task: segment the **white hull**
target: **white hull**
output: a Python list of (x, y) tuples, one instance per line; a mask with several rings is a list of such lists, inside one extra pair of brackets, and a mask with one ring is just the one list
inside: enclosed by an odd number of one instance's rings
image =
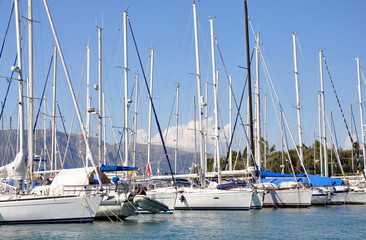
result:
[(332, 195), (332, 197), (330, 201), (330, 204), (358, 204), (363, 205), (361, 204), (366, 204), (366, 192), (358, 192), (345, 190), (343, 191), (335, 191)]
[(90, 222), (94, 220), (97, 211), (101, 202), (102, 196), (98, 195), (93, 196), (66, 196), (62, 197), (38, 196), (23, 196), (19, 198), (11, 200), (4, 200), (0, 201), (0, 224), (32, 223), (52, 223), (75, 222), (79, 223)]
[(307, 207), (311, 205), (312, 194), (312, 190), (310, 189), (277, 189), (275, 190), (269, 190), (269, 192), (265, 194), (263, 206), (266, 207)]
[(176, 210), (249, 210), (251, 206), (253, 192), (251, 191), (222, 190), (193, 189), (192, 189), (189, 189), (186, 191), (178, 194), (175, 207)]

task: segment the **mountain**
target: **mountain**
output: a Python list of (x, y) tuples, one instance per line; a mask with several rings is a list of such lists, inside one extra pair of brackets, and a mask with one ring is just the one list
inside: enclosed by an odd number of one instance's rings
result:
[[(69, 137), (69, 146), (66, 156), (67, 139), (65, 134), (61, 132), (57, 132), (57, 165), (59, 169), (63, 164), (64, 168), (80, 167), (84, 165), (85, 157), (85, 144), (83, 135), (72, 133)], [(17, 144), (17, 130), (0, 130), (0, 152), (1, 166), (5, 165), (13, 160), (16, 154)], [(47, 163), (47, 168), (49, 168), (49, 156), (51, 152), (51, 132), (49, 128), (46, 132), (46, 150), (44, 151), (44, 130), (37, 130), (35, 133), (35, 161), (39, 161), (40, 158), (44, 159)], [(162, 145), (152, 144), (151, 151), (151, 168), (154, 175), (159, 174), (170, 174), (169, 166), (163, 151)], [(177, 173), (189, 173), (196, 159), (197, 163), (199, 163), (199, 154), (179, 150), (177, 160)], [(144, 174), (145, 172), (147, 160), (147, 144), (136, 144), (136, 166), (141, 169), (139, 174)], [(117, 154), (119, 144), (107, 144), (107, 152), (106, 163), (113, 165), (115, 164), (122, 165), (122, 160)], [(98, 152), (98, 139), (93, 137), (89, 141), (93, 157), (95, 162), (97, 162)], [(173, 172), (174, 170), (174, 148), (168, 147), (167, 148), (168, 155)], [(132, 144), (129, 145), (129, 156), (130, 158), (129, 165), (132, 165)], [(123, 152), (124, 148), (122, 142), (119, 155), (124, 156)], [(27, 146), (27, 138), (24, 139), (25, 146)]]

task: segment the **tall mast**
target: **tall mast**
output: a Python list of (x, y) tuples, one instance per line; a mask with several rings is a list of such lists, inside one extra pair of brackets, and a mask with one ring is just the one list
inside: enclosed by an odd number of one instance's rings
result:
[[(47, 147), (47, 114), (46, 116), (47, 109), (47, 105), (46, 101), (47, 99), (45, 94), (44, 99), (44, 129), (43, 138), (44, 144), (42, 154), (42, 159), (46, 159)], [(44, 165), (45, 167), (46, 165), (46, 161), (44, 161)], [(45, 171), (47, 169), (44, 167)]]
[(302, 133), (301, 121), (300, 106), (299, 88), (298, 75), (297, 57), (296, 38), (296, 33), (294, 33), (292, 34), (293, 38), (293, 45), (294, 63), (294, 67), (295, 79), (296, 87), (297, 107), (297, 112), (298, 124), (299, 144), (300, 162), (303, 163), (304, 158), (303, 153), (303, 149), (302, 144), (303, 146)]
[[(151, 172), (151, 161), (150, 163), (151, 157), (151, 139), (152, 123), (151, 125), (152, 119), (152, 100), (151, 98), (149, 102), (150, 103), (149, 108), (149, 112), (148, 135), (148, 149), (147, 156), (148, 160), (147, 161)], [(151, 53), (151, 62), (150, 81), (150, 95), (149, 95), (152, 99), (153, 94), (153, 76), (154, 58), (154, 53), (155, 49), (153, 48), (150, 49)]]
[(201, 80), (199, 54), (198, 34), (197, 29), (197, 19), (196, 4), (194, 1), (192, 5), (193, 7), (194, 27), (195, 41), (196, 63), (196, 74), (197, 82), (198, 100), (197, 98), (198, 103), (199, 121), (200, 143), (200, 162), (203, 178), (202, 176), (201, 186), (203, 187), (205, 186), (205, 182), (204, 177), (207, 170), (206, 167), (204, 153), (205, 146), (203, 145), (205, 144), (203, 128), (202, 119), (203, 110), (202, 109), (204, 102), (201, 93)]
[(135, 87), (135, 107), (134, 128), (134, 132), (135, 132), (133, 136), (134, 139), (133, 144), (133, 167), (136, 167), (136, 147), (137, 129), (137, 121), (138, 103), (138, 89), (139, 83), (138, 85), (139, 79), (139, 74), (140, 73), (136, 72), (135, 77), (135, 83), (136, 81)]
[(214, 31), (213, 19), (210, 19), (211, 37), (211, 49), (212, 59), (213, 79), (214, 92), (215, 116), (215, 139), (217, 166), (218, 180), (218, 184), (221, 184), (221, 171), (220, 161), (219, 140), (219, 136), (218, 115), (218, 75), (216, 71), (215, 56), (215, 49), (214, 40), (215, 36)]
[(124, 70), (125, 88), (125, 92), (124, 90), (125, 96), (124, 106), (125, 126), (125, 130), (124, 134), (125, 144), (125, 155), (124, 164), (122, 165), (127, 166), (128, 164), (128, 67), (127, 48), (127, 11), (123, 11), (124, 25)]
[[(90, 47), (91, 46), (87, 45), (87, 95), (86, 99), (87, 101), (86, 124), (86, 138), (89, 139), (90, 137), (90, 125), (91, 109), (91, 105), (90, 88)], [(88, 157), (91, 153), (86, 149), (86, 155), (88, 155)], [(88, 167), (88, 161), (86, 161), (86, 167)]]
[(106, 117), (105, 110), (105, 94), (103, 91), (102, 96), (102, 113), (103, 129), (103, 164), (106, 165), (107, 148), (106, 139)]
[(319, 145), (320, 167), (320, 175), (323, 176), (324, 176), (323, 165), (323, 146), (323, 139), (321, 123), (321, 94), (318, 94), (318, 119), (319, 137), (319, 141), (320, 147)]
[(284, 137), (282, 133), (283, 123), (283, 111), (281, 108), (280, 112), (281, 118), (280, 117), (281, 133), (281, 160), (282, 160), (281, 163), (282, 163), (281, 166), (281, 173), (284, 174), (285, 165), (284, 156), (284, 148), (283, 150), (284, 144)]
[[(250, 146), (250, 142), (248, 138), (247, 139), (247, 154), (246, 158), (247, 158), (246, 168), (249, 168), (250, 164), (251, 154), (250, 150), (251, 150)], [(249, 115), (249, 97), (248, 97), (247, 101), (247, 105), (246, 122), (246, 132), (249, 132), (250, 131), (249, 122), (250, 122)]]
[(19, 145), (18, 152), (21, 152), (23, 159), (24, 149), (24, 112), (23, 91), (23, 81), (22, 70), (23, 72), (22, 65), (22, 60), (21, 39), (20, 26), (19, 5), (19, 0), (15, 0), (15, 10), (16, 28), (17, 50), (17, 66), (13, 67), (12, 66), (12, 71), (18, 73), (19, 82), (18, 89), (18, 108), (19, 106), (18, 112), (19, 124), (18, 122), (19, 128), (19, 142), (18, 140)]
[(331, 149), (330, 154), (331, 152), (330, 167), (330, 176), (333, 176), (334, 175), (333, 168), (333, 153), (334, 147), (333, 140), (334, 142), (333, 133), (333, 115), (331, 110), (330, 113), (330, 133), (332, 141), (331, 142)]
[(267, 94), (264, 94), (264, 109), (265, 107), (264, 114), (264, 145), (264, 170), (267, 171), (267, 140)]
[(356, 58), (357, 66), (358, 85), (359, 100), (360, 108), (360, 116), (362, 137), (361, 142), (362, 146), (363, 156), (364, 170), (366, 167), (366, 158), (365, 151), (366, 153), (365, 146), (365, 128), (363, 116), (362, 99), (361, 83), (360, 72), (360, 61), (359, 57)]
[[(208, 111), (205, 111), (205, 123), (204, 146), (204, 168), (206, 172), (207, 170), (207, 155), (208, 157), (207, 150), (207, 138), (208, 132), (207, 128), (208, 124)], [(208, 81), (205, 81), (205, 96), (207, 102), (208, 96)], [(207, 107), (207, 103), (205, 103), (206, 105)], [(202, 131), (203, 133), (203, 130)]]
[(313, 151), (314, 149), (313, 156), (314, 154), (313, 163), (313, 168), (314, 166), (313, 174), (316, 175), (316, 141), (317, 137), (316, 136), (316, 132), (314, 132), (314, 140)]
[(178, 137), (179, 131), (178, 127), (179, 127), (178, 121), (179, 117), (179, 86), (180, 88), (179, 82), (176, 87), (177, 102), (176, 105), (176, 138), (175, 155), (175, 162), (174, 173), (177, 174), (177, 166), (178, 150), (178, 142), (179, 138)]
[(322, 116), (323, 126), (324, 142), (323, 147), (324, 145), (324, 166), (325, 172), (324, 170), (325, 177), (329, 177), (328, 168), (328, 162), (327, 149), (326, 132), (326, 128), (325, 109), (325, 105), (324, 88), (323, 69), (323, 63), (322, 59), (323, 55), (323, 50), (319, 51), (320, 69), (321, 87), (322, 105)]
[[(233, 138), (232, 137), (232, 76), (233, 75), (229, 74), (229, 107), (229, 139)], [(232, 171), (232, 148), (230, 145), (229, 154), (229, 170)]]
[[(247, 6), (247, 2), (248, 1), (244, 0), (245, 15), (245, 19), (246, 39), (246, 44), (247, 60), (248, 80), (248, 86), (249, 106), (249, 118), (250, 138), (250, 152), (253, 153), (254, 153), (253, 127), (253, 122), (252, 124), (253, 119), (252, 110), (252, 102), (251, 75), (251, 71), (250, 69), (251, 65), (250, 58), (249, 39), (249, 28), (248, 24), (249, 20)], [(251, 159), (251, 154), (250, 157)]]
[(260, 38), (260, 34), (258, 34), (256, 42), (257, 43), (256, 48), (256, 78), (255, 85), (256, 83), (255, 90), (255, 104), (256, 110), (255, 108), (256, 130), (256, 139), (257, 137), (256, 145), (256, 149), (255, 147), (256, 152), (255, 156), (259, 171), (260, 169), (261, 171), (261, 136), (260, 115), (260, 103), (259, 82), (259, 69), (260, 53), (259, 42)]
[(193, 129), (194, 135), (194, 163), (197, 164), (197, 135), (196, 137), (197, 130), (197, 126), (196, 121), (197, 123), (196, 115), (196, 111), (195, 96), (193, 96), (193, 114), (194, 120), (193, 118), (194, 125)]
[(54, 50), (54, 70), (53, 92), (52, 119), (52, 130), (51, 149), (51, 170), (56, 170), (56, 132), (57, 134), (56, 125), (56, 77), (57, 73), (56, 69), (57, 65), (57, 48), (55, 45)]
[[(351, 136), (353, 136), (353, 129), (352, 125), (353, 119), (352, 120), (353, 113), (352, 104), (350, 104), (350, 128)], [(352, 177), (354, 174), (354, 151), (351, 151), (352, 155), (350, 156), (352, 156), (351, 162), (352, 166), (351, 164), (352, 168)]]
[(103, 28), (102, 27), (98, 27), (98, 77), (98, 115), (99, 119), (98, 124), (98, 165), (101, 165), (102, 161), (102, 47), (101, 43), (102, 37), (101, 33)]
[(33, 145), (34, 143), (33, 138), (34, 140), (33, 127), (33, 33), (32, 4), (32, 0), (28, 0), (28, 21), (29, 49), (29, 67), (28, 90), (28, 96), (27, 100), (28, 110), (28, 173), (29, 179), (32, 184), (33, 181), (33, 150), (34, 146)]

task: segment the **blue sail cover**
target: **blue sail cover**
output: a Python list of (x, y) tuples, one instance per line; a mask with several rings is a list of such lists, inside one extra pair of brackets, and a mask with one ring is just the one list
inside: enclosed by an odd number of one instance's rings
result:
[(116, 171), (136, 171), (139, 169), (136, 167), (130, 167), (118, 166), (114, 166), (101, 164), (100, 168), (101, 172)]
[[(335, 186), (339, 186), (342, 185), (343, 181), (342, 179), (331, 178), (308, 174), (309, 180), (308, 179), (305, 174), (296, 174), (296, 178), (297, 182), (307, 182), (310, 186), (317, 187)], [(277, 185), (282, 182), (285, 182), (294, 181), (294, 175), (292, 174), (285, 174), (270, 172), (265, 171), (261, 171), (263, 182), (269, 182), (273, 183)], [(270, 178), (277, 178), (275, 179), (266, 179), (267, 177)], [(310, 179), (310, 184), (309, 182)]]

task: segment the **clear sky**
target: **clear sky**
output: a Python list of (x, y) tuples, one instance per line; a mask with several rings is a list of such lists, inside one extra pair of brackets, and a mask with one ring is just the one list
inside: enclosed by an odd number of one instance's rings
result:
[[(174, 146), (176, 85), (180, 83), (179, 143), (182, 150), (194, 150), (193, 120), (194, 116), (193, 96), (197, 96), (196, 69), (193, 27), (192, 1), (146, 1), (92, 1), (48, 0), (49, 5), (76, 93), (82, 77), (79, 106), (84, 114), (86, 107), (86, 69), (83, 70), (88, 42), (91, 49), (91, 83), (96, 85), (98, 74), (97, 55), (98, 51), (96, 26), (103, 26), (103, 86), (109, 111), (107, 122), (107, 136), (109, 144), (115, 142), (111, 125), (123, 127), (123, 108), (124, 86), (123, 64), (123, 11), (127, 10), (137, 42), (148, 82), (150, 74), (149, 62), (150, 48), (155, 47), (153, 97), (162, 129), (166, 130), (169, 124), (168, 144)], [(366, 41), (365, 20), (366, 1), (360, 0), (347, 1), (333, 0), (316, 1), (286, 0), (279, 1), (267, 0), (248, 0), (248, 7), (251, 24), (255, 33), (251, 32), (250, 47), (254, 47), (254, 34), (260, 33), (261, 50), (296, 141), (298, 144), (292, 33), (296, 31), (298, 38), (298, 62), (304, 143), (310, 146), (314, 141), (314, 134), (318, 136), (318, 104), (317, 95), (320, 89), (319, 59), (318, 50), (324, 50), (324, 54), (347, 120), (350, 125), (350, 104), (352, 104), (359, 136), (361, 135), (355, 57), (360, 57), (361, 67), (365, 66)], [(213, 102), (210, 33), (209, 19), (213, 17), (215, 33), (227, 71), (232, 75), (235, 98), (239, 101), (247, 71), (238, 66), (246, 66), (244, 15), (244, 1), (216, 1), (200, 0), (197, 4), (202, 90), (204, 94), (204, 82), (208, 81), (208, 114), (213, 125)], [(40, 98), (55, 43), (42, 1), (34, 1), (35, 69), (35, 96)], [(129, 120), (131, 124), (135, 106), (134, 85), (135, 72), (140, 72), (140, 88), (141, 100), (138, 115), (138, 137), (140, 142), (145, 142), (148, 124), (148, 105), (146, 87), (141, 84), (143, 80), (130, 30), (128, 30), (129, 90), (133, 100)], [(280, 150), (280, 133), (267, 82), (261, 64), (260, 81), (262, 115), (264, 111), (264, 94), (267, 94), (267, 141)], [(346, 147), (347, 132), (331, 87), (328, 74), (324, 66), (326, 112), (330, 123), (330, 111), (333, 111), (338, 141), (341, 147)], [(216, 66), (219, 71), (219, 91), (220, 129), (227, 129), (228, 122), (229, 100), (228, 82), (223, 65), (216, 45)], [(64, 115), (66, 128), (70, 128), (73, 111), (71, 99), (60, 60), (58, 60), (58, 77), (57, 98)], [(13, 16), (0, 65), (0, 77), (9, 76), (16, 52), (14, 16)], [(0, 40), (3, 41), (11, 7), (11, 1), (0, 0)], [(5, 126), (9, 126), (9, 116), (15, 117), (17, 83), (13, 82), (5, 112)], [(23, 32), (23, 65), (27, 64), (27, 28)], [(234, 150), (238, 150), (243, 126), (239, 126), (235, 138)], [(0, 99), (4, 99), (7, 83), (3, 77), (0, 80)], [(51, 79), (47, 87), (48, 107), (51, 111), (52, 86)], [(91, 89), (93, 106), (97, 108), (97, 92)], [(21, 16), (26, 17), (26, 1), (21, 1)], [(155, 142), (159, 143), (155, 122), (152, 132)], [(94, 116), (92, 137), (98, 133)], [(80, 133), (79, 123), (75, 121), (73, 132)], [(113, 128), (118, 140), (119, 136), (117, 129)], [(245, 120), (246, 103), (242, 115)], [(222, 142), (222, 153), (226, 151)], [(255, 72), (253, 67), (252, 74), (254, 80)], [(242, 143), (241, 150), (247, 144)], [(237, 113), (234, 107), (233, 115)]]

